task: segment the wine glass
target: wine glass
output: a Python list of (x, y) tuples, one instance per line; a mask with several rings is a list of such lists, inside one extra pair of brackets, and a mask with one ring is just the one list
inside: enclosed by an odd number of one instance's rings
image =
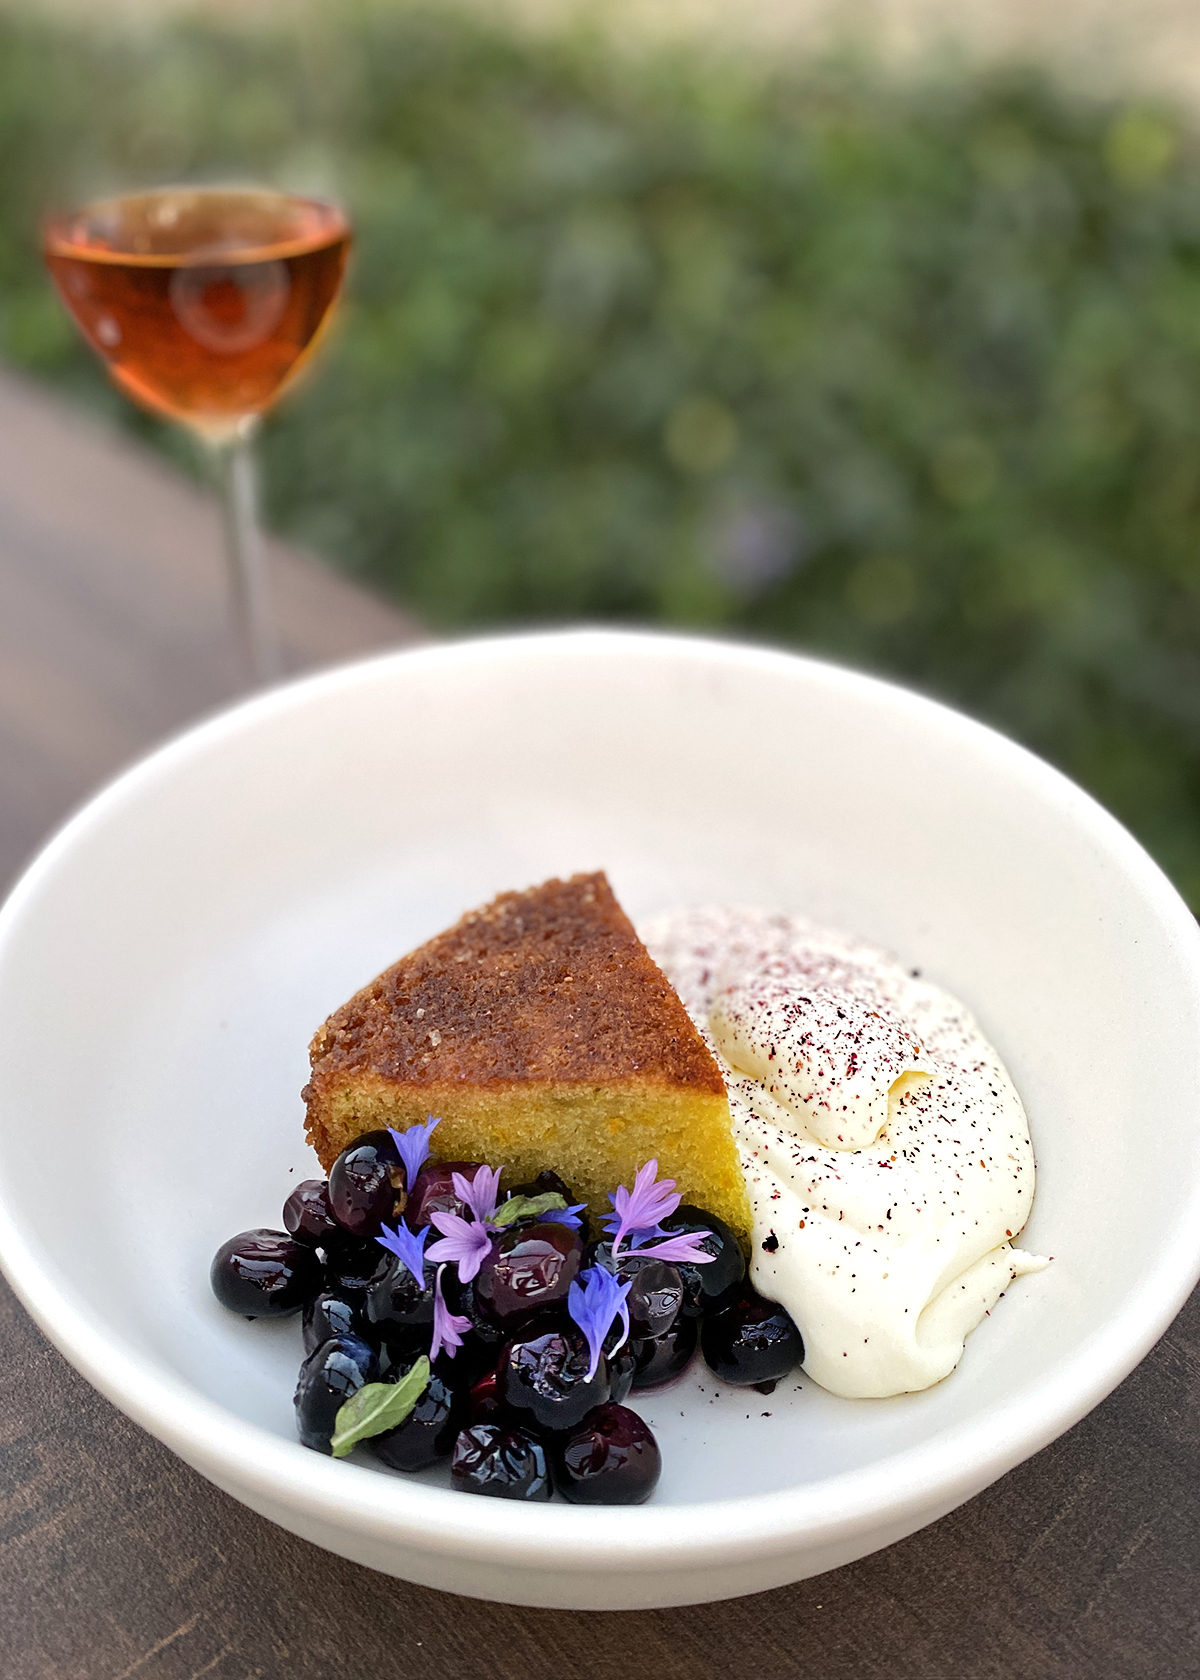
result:
[(281, 672), (278, 637), (268, 595), (256, 503), (252, 439), (262, 416), (311, 355), (328, 321), (342, 281), (350, 243), (350, 226), (340, 209), (321, 201), (265, 189), (174, 187), (106, 199), (46, 220), (43, 245), (45, 259), (62, 299), (119, 389), (147, 409), (181, 423), (200, 439), (213, 458), (222, 494), (235, 619), (243, 661), (250, 680), (269, 681)]

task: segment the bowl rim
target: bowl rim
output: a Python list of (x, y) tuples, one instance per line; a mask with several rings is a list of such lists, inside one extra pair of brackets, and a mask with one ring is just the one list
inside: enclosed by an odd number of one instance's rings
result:
[[(922, 1444), (811, 1483), (737, 1498), (627, 1509), (464, 1499), (348, 1461), (335, 1462), (252, 1424), (199, 1393), (118, 1336), (100, 1332), (71, 1300), (67, 1287), (24, 1237), (17, 1212), (0, 1202), (0, 1268), (31, 1315), (68, 1360), (114, 1404), (217, 1483), (342, 1531), (461, 1559), (492, 1561), (500, 1544), (508, 1567), (621, 1574), (647, 1565), (679, 1571), (737, 1560), (767, 1559), (908, 1520), (911, 1527), (956, 1505), (1053, 1440), (1109, 1394), (1165, 1332), (1200, 1277), (1200, 1180), (1126, 1306), (1037, 1387), (994, 1403)], [(1000, 761), (1042, 799), (1075, 819), (1122, 871), (1186, 954), (1200, 994), (1200, 927), (1161, 870), (1121, 824), (1066, 776), (998, 731), (911, 689), (810, 656), (747, 644), (653, 631), (580, 629), (483, 636), (375, 655), (290, 681), (236, 703), (175, 734), (102, 787), (55, 832), (20, 876), (0, 910), (0, 968), (18, 930), (92, 831), (173, 777), (189, 760), (275, 717), (402, 672), (451, 670), (485, 661), (585, 660), (618, 656), (790, 674), (841, 692), (867, 693)]]

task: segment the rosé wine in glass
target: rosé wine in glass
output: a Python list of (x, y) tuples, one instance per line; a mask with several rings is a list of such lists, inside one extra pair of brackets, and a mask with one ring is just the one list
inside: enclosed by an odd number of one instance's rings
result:
[(278, 653), (268, 605), (255, 514), (250, 438), (260, 417), (310, 358), (326, 326), (342, 281), (352, 235), (344, 213), (329, 203), (265, 189), (173, 187), (106, 199), (46, 220), (43, 244), (45, 259), (61, 297), (118, 388), (140, 405), (190, 428), (214, 453), (222, 484), (237, 614), (248, 667), (260, 680), (278, 674)]

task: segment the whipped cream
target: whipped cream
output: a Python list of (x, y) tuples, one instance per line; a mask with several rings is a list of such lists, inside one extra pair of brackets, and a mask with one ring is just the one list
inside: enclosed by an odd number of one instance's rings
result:
[(1034, 1191), (1034, 1158), (1024, 1108), (998, 1056), (964, 1007), (879, 948), (797, 918), (751, 910), (710, 908), (677, 911), (638, 930), (721, 1064), (753, 1213), (751, 1279), (761, 1294), (785, 1305), (804, 1335), (806, 1373), (833, 1393), (850, 1397), (882, 1397), (930, 1386), (957, 1366), (966, 1338), (1016, 1277), (1048, 1263), (1011, 1245), (1028, 1218)]

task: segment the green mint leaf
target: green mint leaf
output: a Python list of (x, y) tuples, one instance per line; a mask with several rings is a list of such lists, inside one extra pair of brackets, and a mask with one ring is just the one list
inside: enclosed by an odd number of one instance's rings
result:
[(560, 1193), (549, 1192), (532, 1197), (514, 1196), (503, 1202), (488, 1222), (495, 1227), (504, 1227), (520, 1219), (558, 1209), (564, 1209), (569, 1205)]
[(396, 1427), (407, 1419), (429, 1383), (431, 1372), (429, 1359), (423, 1354), (397, 1383), (367, 1383), (345, 1402), (338, 1411), (331, 1446), (333, 1457), (344, 1457), (361, 1441)]

